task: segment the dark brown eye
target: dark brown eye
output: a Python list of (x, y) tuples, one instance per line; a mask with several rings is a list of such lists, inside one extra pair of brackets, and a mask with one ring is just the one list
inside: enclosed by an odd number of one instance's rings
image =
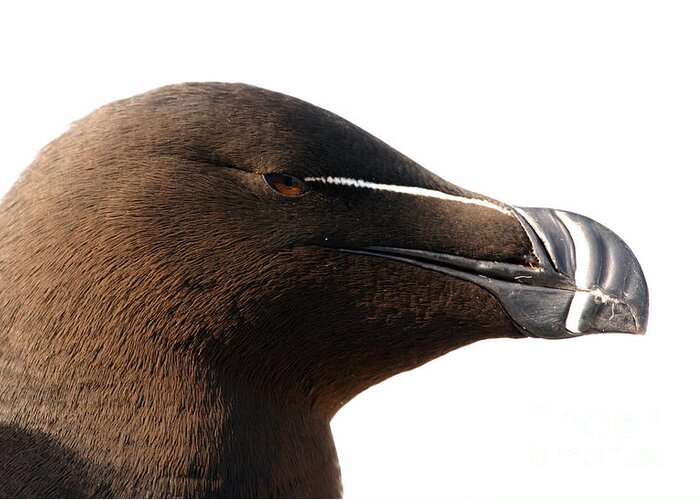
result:
[(277, 192), (288, 197), (296, 197), (305, 194), (308, 190), (308, 186), (302, 180), (292, 176), (284, 174), (264, 174), (263, 176), (268, 185)]

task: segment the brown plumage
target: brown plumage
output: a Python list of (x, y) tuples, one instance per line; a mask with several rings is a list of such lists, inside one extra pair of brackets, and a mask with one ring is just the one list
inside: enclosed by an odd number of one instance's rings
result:
[(281, 172), (300, 179), (317, 176), (351, 177), (379, 183), (416, 186), (451, 194), (481, 198), (438, 178), (372, 136), (332, 114), (292, 98), (246, 85), (189, 84), (166, 87), (103, 107), (73, 125), (68, 132), (44, 148), (1, 203), (0, 220), (0, 494), (23, 496), (192, 496), (335, 497), (341, 494), (340, 475), (329, 422), (341, 406), (367, 387), (466, 344), (490, 337), (522, 337), (495, 297), (473, 283), (398, 262), (338, 251), (377, 245), (427, 249), (489, 261), (532, 265), (532, 244), (515, 218), (477, 206), (368, 190), (343, 190), (340, 186), (318, 185), (302, 196), (282, 196), (269, 187), (261, 174)]

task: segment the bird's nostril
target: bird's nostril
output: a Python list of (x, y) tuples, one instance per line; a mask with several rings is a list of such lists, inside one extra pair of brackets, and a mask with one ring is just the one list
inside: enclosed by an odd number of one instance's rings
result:
[(524, 259), (527, 265), (532, 269), (538, 269), (540, 266), (540, 261), (534, 253), (530, 253), (529, 255), (526, 255)]

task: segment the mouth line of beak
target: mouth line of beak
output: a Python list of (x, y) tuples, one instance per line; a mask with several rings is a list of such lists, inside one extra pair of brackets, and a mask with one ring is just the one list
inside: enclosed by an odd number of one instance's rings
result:
[(473, 259), (455, 255), (408, 248), (373, 246), (362, 248), (339, 248), (342, 252), (383, 258), (438, 272), (479, 285), (497, 298), (516, 326), (527, 336), (553, 339), (566, 338), (595, 333), (628, 333), (641, 334), (645, 333), (648, 314), (648, 291), (640, 265), (627, 245), (614, 233), (598, 223), (580, 215), (548, 209), (517, 208), (517, 216), (531, 241), (537, 264), (531, 265)]
[(574, 281), (570, 278), (556, 271), (550, 266), (539, 264), (535, 266), (498, 261), (473, 259), (452, 254), (439, 253), (423, 250), (395, 247), (371, 246), (360, 249), (340, 249), (344, 252), (380, 257), (410, 264), (427, 269), (433, 270), (462, 279), (471, 280), (478, 277), (524, 285), (574, 291), (578, 290)]

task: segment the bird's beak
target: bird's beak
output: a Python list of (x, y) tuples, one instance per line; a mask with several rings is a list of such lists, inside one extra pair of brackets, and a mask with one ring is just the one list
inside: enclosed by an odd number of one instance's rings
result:
[[(550, 281), (549, 287), (559, 279), (566, 281), (567, 286), (555, 286), (543, 293), (552, 296), (551, 313), (547, 315), (547, 309), (541, 299), (537, 301), (539, 314), (531, 314), (534, 304), (528, 305), (527, 293), (513, 301), (505, 299), (504, 304), (516, 321), (529, 335), (547, 338), (562, 338), (587, 334), (608, 332), (645, 334), (648, 316), (648, 289), (640, 264), (630, 249), (619, 236), (594, 220), (574, 213), (542, 208), (518, 208), (517, 212), (533, 244), (535, 253), (540, 261), (539, 268), (543, 274), (556, 277)], [(548, 287), (546, 278), (541, 286)]]
[(568, 338), (586, 334), (611, 332), (645, 334), (648, 315), (648, 290), (641, 266), (628, 246), (614, 233), (602, 225), (586, 217), (568, 212), (542, 208), (514, 208), (512, 216), (517, 217), (532, 243), (535, 258), (530, 266), (494, 261), (475, 260), (453, 255), (392, 247), (375, 247), (348, 251), (383, 257), (415, 265), (476, 283), (490, 292), (498, 299), (515, 324), (528, 336), (552, 339)]

